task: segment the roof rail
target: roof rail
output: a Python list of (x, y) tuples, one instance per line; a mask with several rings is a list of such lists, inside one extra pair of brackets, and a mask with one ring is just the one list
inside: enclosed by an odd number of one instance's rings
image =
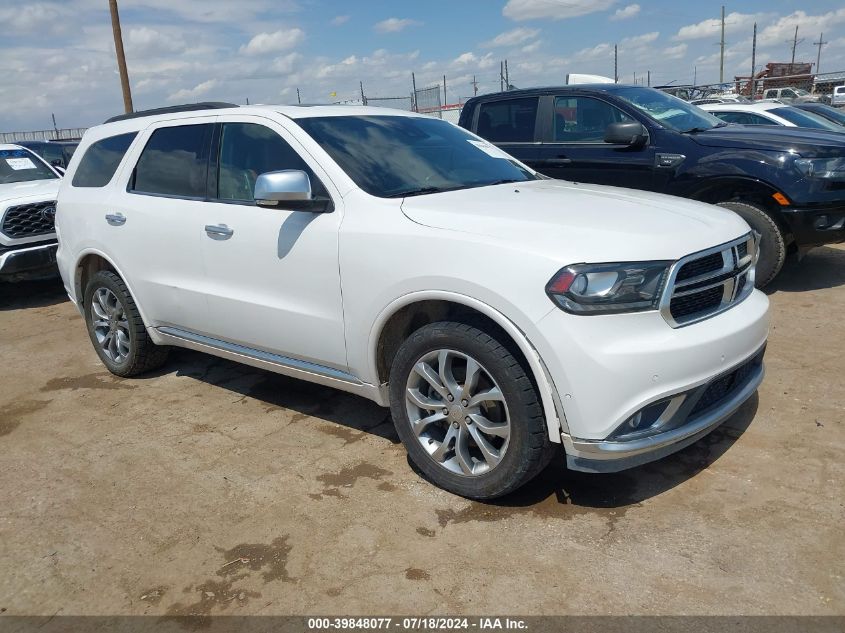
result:
[(223, 102), (202, 102), (198, 103), (178, 105), (137, 111), (112, 117), (103, 122), (108, 123), (125, 120), (157, 115), (201, 110), (216, 109), (239, 107), (238, 104)]

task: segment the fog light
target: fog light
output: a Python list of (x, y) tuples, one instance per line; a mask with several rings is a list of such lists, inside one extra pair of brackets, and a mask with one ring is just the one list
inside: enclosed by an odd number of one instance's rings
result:
[(813, 225), (815, 229), (823, 229), (828, 227), (830, 223), (828, 215), (819, 215), (814, 219)]
[(657, 423), (670, 404), (672, 399), (670, 398), (649, 405), (639, 410), (618, 427), (611, 436), (612, 439), (623, 440), (632, 439), (650, 434), (650, 432), (657, 432), (659, 427), (652, 429)]

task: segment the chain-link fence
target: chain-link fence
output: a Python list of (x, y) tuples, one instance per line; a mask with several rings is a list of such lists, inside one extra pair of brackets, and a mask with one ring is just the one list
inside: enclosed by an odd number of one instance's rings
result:
[(660, 89), (686, 100), (713, 98), (730, 95), (737, 95), (752, 99), (778, 99), (791, 100), (811, 94), (819, 97), (822, 102), (829, 102), (834, 86), (845, 85), (845, 71), (816, 74), (810, 72), (810, 64), (797, 64), (768, 64), (765, 70), (756, 73), (754, 77), (746, 76), (736, 76), (732, 82), (674, 86), (664, 86)]
[(0, 132), (0, 143), (12, 143), (16, 141), (47, 140), (79, 140), (85, 132), (87, 128), (70, 128), (66, 129), (55, 129), (31, 131), (9, 132)]
[(426, 88), (418, 89), (415, 92), (414, 99), (417, 112), (428, 114), (439, 117), (443, 103), (441, 97), (441, 86), (437, 85)]
[(410, 111), (413, 110), (413, 99), (410, 95), (408, 96), (382, 97), (373, 97), (367, 96), (364, 103), (369, 106), (391, 108)]

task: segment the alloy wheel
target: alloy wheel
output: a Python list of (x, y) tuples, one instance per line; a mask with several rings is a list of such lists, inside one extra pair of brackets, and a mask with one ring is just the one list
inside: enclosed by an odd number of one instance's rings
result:
[(507, 450), (511, 431), (510, 419), (504, 395), (490, 372), (471, 356), (454, 350), (441, 349), (427, 353), (415, 363), (406, 383), (406, 406), (413, 433), (433, 461), (450, 472), (469, 477), (487, 473), (501, 462)]
[(115, 294), (109, 288), (101, 287), (94, 292), (91, 302), (91, 315), (94, 334), (103, 353), (112, 361), (116, 363), (121, 363), (129, 356), (131, 348), (130, 343), (129, 324), (124, 306)]

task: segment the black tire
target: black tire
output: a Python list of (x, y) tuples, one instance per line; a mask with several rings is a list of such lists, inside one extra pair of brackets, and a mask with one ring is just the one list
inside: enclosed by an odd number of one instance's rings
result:
[[(135, 302), (122, 279), (116, 274), (110, 271), (99, 271), (93, 275), (88, 282), (84, 292), (83, 311), (89, 336), (100, 359), (110, 372), (121, 377), (134, 376), (158, 368), (166, 362), (169, 348), (155, 345), (150, 339)], [(116, 361), (109, 357), (97, 338), (92, 311), (93, 296), (101, 289), (107, 289), (121, 302), (126, 319), (129, 342), (129, 351), (123, 359)]]
[(762, 288), (772, 281), (780, 271), (784, 264), (787, 252), (786, 240), (783, 233), (777, 223), (763, 207), (755, 203), (732, 200), (718, 203), (717, 206), (732, 210), (745, 220), (754, 230), (761, 234), (760, 252), (756, 268), (755, 284), (756, 288)]
[[(400, 346), (391, 368), (389, 386), (391, 412), (398, 435), (405, 446), (411, 461), (435, 484), (453, 493), (472, 499), (492, 499), (507, 494), (528, 482), (544, 468), (554, 454), (536, 389), (525, 368), (501, 343), (480, 329), (458, 322), (437, 322), (425, 326), (416, 331)], [(406, 404), (406, 385), (416, 363), (427, 354), (442, 349), (452, 350), (470, 356), (477, 361), (498, 385), (506, 401), (510, 422), (510, 434), (507, 448), (499, 463), (483, 474), (468, 476), (453, 473), (436, 462), (423, 447), (413, 431)]]

